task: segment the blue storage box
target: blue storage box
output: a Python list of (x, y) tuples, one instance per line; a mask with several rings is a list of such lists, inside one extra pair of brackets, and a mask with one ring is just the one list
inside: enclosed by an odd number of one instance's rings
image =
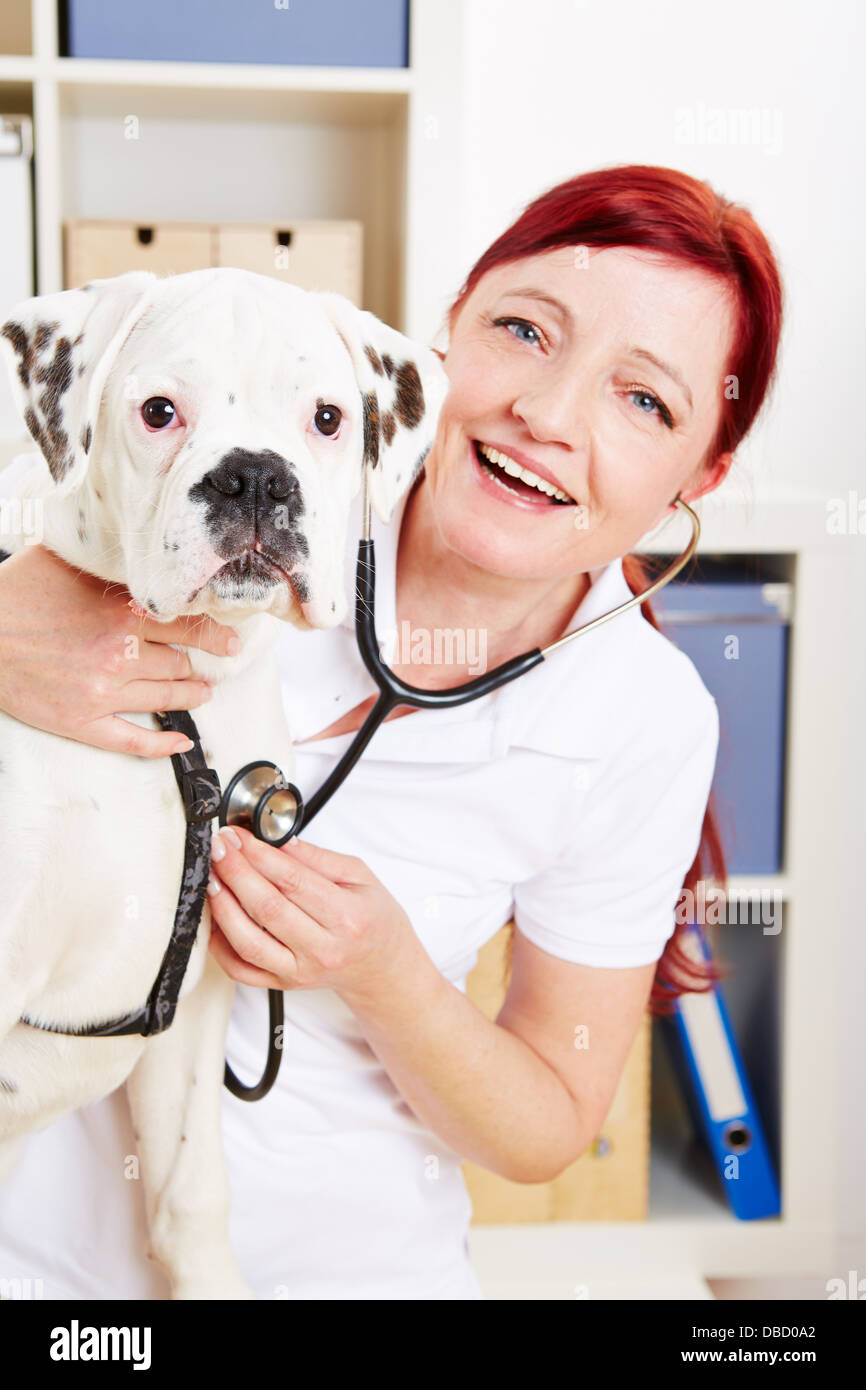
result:
[(744, 581), (742, 565), (716, 566), (710, 579), (697, 576), (687, 583), (672, 581), (650, 602), (663, 633), (691, 659), (717, 704), (720, 718), (720, 744), (713, 784), (728, 872), (738, 874), (770, 874), (782, 871), (785, 733), (790, 596), (790, 584)]
[(60, 10), (66, 24), (62, 51), (72, 57), (335, 66), (405, 67), (408, 63), (408, 0), (285, 0), (282, 5), (270, 0), (139, 0), (67, 0)]

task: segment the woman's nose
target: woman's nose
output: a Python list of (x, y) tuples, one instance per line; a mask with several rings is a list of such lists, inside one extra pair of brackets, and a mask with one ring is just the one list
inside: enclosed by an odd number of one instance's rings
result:
[(540, 442), (561, 444), (573, 449), (580, 448), (588, 436), (588, 422), (587, 403), (572, 374), (566, 381), (557, 375), (526, 385), (515, 398), (512, 407), (512, 414), (523, 423), (533, 438)]

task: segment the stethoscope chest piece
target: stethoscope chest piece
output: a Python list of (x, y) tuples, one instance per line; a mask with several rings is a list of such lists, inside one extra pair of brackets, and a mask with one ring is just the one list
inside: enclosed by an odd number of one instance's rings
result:
[(278, 847), (299, 831), (303, 818), (304, 807), (302, 795), (296, 785), (287, 781), (277, 765), (269, 761), (262, 760), (247, 764), (234, 775), (224, 792), (219, 817), (219, 825), (239, 826), (248, 830), (260, 840)]

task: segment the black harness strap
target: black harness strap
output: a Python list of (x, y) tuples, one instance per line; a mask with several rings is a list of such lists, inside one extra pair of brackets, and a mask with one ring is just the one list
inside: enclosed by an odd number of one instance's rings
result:
[(170, 941), (146, 1004), (136, 1012), (107, 1023), (70, 1028), (35, 1021), (23, 1015), (22, 1022), (49, 1031), (77, 1036), (104, 1037), (132, 1034), (150, 1036), (166, 1030), (173, 1020), (181, 987), (199, 927), (209, 874), (211, 830), (210, 821), (219, 815), (222, 795), (218, 774), (206, 764), (195, 722), (187, 711), (171, 711), (154, 715), (163, 730), (183, 733), (193, 741), (193, 749), (170, 756), (183, 803), (187, 822), (184, 861), (179, 897)]

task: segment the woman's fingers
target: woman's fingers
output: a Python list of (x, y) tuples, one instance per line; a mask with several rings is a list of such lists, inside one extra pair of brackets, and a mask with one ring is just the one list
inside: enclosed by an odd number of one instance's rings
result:
[(211, 951), (218, 963), (228, 976), (239, 983), (282, 990), (288, 986), (286, 981), (248, 963), (237, 953), (217, 923), (212, 912), (212, 929), (209, 946)]
[(208, 891), (208, 902), (212, 919), (219, 927), (227, 942), (245, 965), (267, 974), (275, 983), (271, 987), (288, 987), (298, 973), (298, 961), (294, 950), (277, 935), (279, 927), (285, 933), (289, 914), (293, 920), (293, 936), (296, 941), (302, 930), (295, 925), (305, 915), (281, 898), (278, 925), (275, 910), (272, 917), (267, 910), (263, 910), (264, 922), (255, 914), (263, 908), (256, 908), (238, 887), (238, 879), (227, 880), (213, 878), (220, 890), (216, 892)]
[(167, 757), (182, 747), (188, 747), (189, 741), (180, 733), (146, 729), (117, 715), (109, 715), (91, 722), (78, 733), (72, 732), (64, 736), (88, 745), (116, 752), (151, 758)]
[(199, 679), (181, 680), (153, 680), (140, 678), (129, 682), (117, 693), (116, 700), (122, 702), (122, 712), (147, 712), (191, 709), (205, 703), (211, 698), (212, 690), (208, 683)]
[(140, 633), (147, 642), (158, 644), (175, 643), (209, 652), (218, 656), (227, 656), (236, 654), (229, 650), (229, 642), (238, 641), (237, 633), (231, 628), (205, 615), (183, 616), (169, 623), (159, 623), (150, 618), (140, 619)]
[(286, 850), (299, 844), (295, 839), (278, 848), (259, 840), (248, 831), (239, 827), (232, 827), (241, 842), (242, 853), (234, 852), (239, 865), (250, 864), (265, 881), (273, 885), (298, 908), (303, 910), (314, 923), (335, 929), (346, 925), (352, 899), (345, 889), (368, 882), (369, 876), (363, 861), (304, 843), (299, 853), (286, 854)]
[(370, 872), (364, 861), (357, 857), (345, 855), (309, 843), (295, 837), (282, 846), (280, 852), (289, 852), (292, 857), (315, 873), (333, 882), (348, 885), (358, 885), (370, 883)]
[[(341, 920), (343, 908), (339, 888), (308, 871), (302, 871), (277, 849), (258, 840), (248, 832), (235, 828), (221, 831), (212, 841), (211, 858), (221, 884), (227, 884), (248, 916), (281, 942), (289, 935), (304, 950), (315, 956), (322, 939), (322, 931)], [(234, 846), (231, 836), (236, 834), (242, 842), (243, 852)]]

